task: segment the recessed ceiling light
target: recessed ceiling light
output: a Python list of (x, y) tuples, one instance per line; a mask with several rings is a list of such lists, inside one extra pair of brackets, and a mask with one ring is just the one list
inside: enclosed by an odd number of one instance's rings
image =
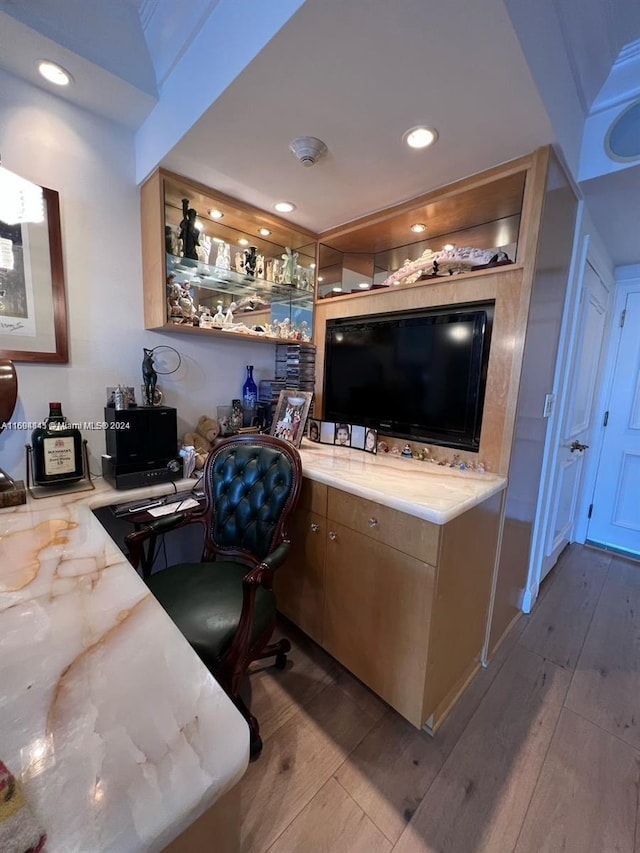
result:
[(448, 243), (443, 245), (443, 251), (452, 251), (455, 247), (455, 245), (451, 243)]
[(411, 231), (417, 233), (421, 233), (425, 231), (426, 231), (426, 225), (422, 223), (416, 223), (412, 225), (411, 226)]
[(209, 209), (209, 214), (212, 218), (217, 220), (222, 219), (224, 215), (223, 212), (217, 209), (211, 209), (210, 211)]
[(295, 209), (295, 205), (290, 202), (286, 202), (282, 201), (284, 202), (279, 202), (273, 205), (276, 211), (283, 213), (287, 213), (291, 212)]
[(73, 79), (70, 73), (61, 66), (49, 60), (40, 60), (37, 64), (39, 73), (47, 80), (52, 83), (59, 86), (66, 86), (70, 84)]
[(241, 238), (238, 240), (238, 244), (244, 246), (245, 246), (249, 244), (249, 240), (245, 238)]
[(342, 292), (342, 288), (338, 286), (334, 287), (332, 289), (333, 292), (338, 293)]
[(265, 228), (260, 228), (258, 232), (261, 236), (266, 237), (271, 235), (271, 231), (269, 229)]
[(312, 262), (309, 266), (311, 270), (316, 268), (316, 264)]
[(222, 238), (216, 237), (212, 237), (213, 242), (219, 243), (223, 243), (224, 242)]
[(407, 130), (403, 136), (403, 139), (409, 147), (419, 149), (427, 147), (434, 143), (438, 137), (438, 132), (434, 129), (423, 126), (419, 126)]
[(361, 289), (369, 289), (370, 285), (366, 282), (362, 282), (358, 284), (358, 287)]
[(324, 281), (324, 278), (321, 276), (318, 277), (318, 282), (320, 283)]

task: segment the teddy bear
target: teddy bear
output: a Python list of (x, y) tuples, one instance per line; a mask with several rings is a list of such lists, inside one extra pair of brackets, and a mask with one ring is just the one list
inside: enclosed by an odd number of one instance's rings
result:
[(183, 442), (184, 446), (194, 446), (196, 453), (196, 460), (195, 467), (197, 471), (203, 468), (207, 457), (214, 443), (220, 432), (220, 426), (217, 420), (204, 415), (199, 418), (195, 431), (186, 433)]

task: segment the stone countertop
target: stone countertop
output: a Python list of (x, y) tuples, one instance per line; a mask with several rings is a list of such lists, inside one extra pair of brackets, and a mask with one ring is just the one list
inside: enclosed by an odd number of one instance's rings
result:
[[(47, 853), (160, 851), (240, 779), (248, 765), (249, 737), (246, 722), (93, 515), (91, 508), (171, 492), (171, 485), (117, 492), (98, 478), (95, 490), (33, 500), (22, 506), (0, 510), (0, 758), (24, 783), (26, 798), (48, 836)], [(178, 483), (178, 488), (193, 486), (193, 480)]]
[(495, 474), (446, 467), (388, 453), (372, 454), (357, 450), (314, 443), (304, 438), (300, 450), (304, 475), (310, 479), (376, 502), (439, 525), (445, 524), (505, 488), (508, 480)]

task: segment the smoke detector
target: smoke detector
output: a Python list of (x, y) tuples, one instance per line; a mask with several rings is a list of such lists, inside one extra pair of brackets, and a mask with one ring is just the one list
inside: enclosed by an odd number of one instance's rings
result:
[(306, 136), (293, 139), (290, 144), (289, 148), (303, 165), (308, 167), (314, 165), (320, 157), (324, 155), (328, 150), (326, 144), (318, 138)]

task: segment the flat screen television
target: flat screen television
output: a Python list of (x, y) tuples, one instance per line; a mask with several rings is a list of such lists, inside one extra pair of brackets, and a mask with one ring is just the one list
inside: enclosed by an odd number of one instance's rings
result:
[(353, 423), (375, 428), (388, 435), (474, 451), (479, 449), (494, 303), (475, 303), (467, 306), (449, 306), (436, 309), (329, 320), (326, 327), (324, 390), (324, 419), (328, 421)]

